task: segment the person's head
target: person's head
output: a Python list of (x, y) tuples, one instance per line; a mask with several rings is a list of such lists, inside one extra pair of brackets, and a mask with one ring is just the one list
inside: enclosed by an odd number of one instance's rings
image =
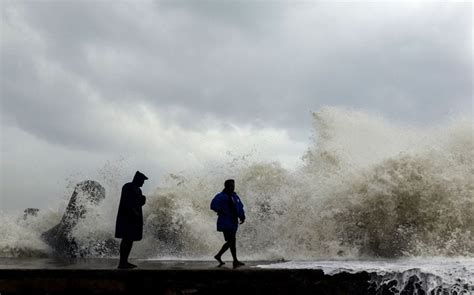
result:
[(145, 181), (146, 179), (147, 181), (148, 177), (144, 175), (144, 174), (139, 171), (136, 171), (135, 175), (132, 182), (138, 186), (138, 187), (142, 187)]
[(235, 181), (233, 179), (229, 179), (224, 182), (224, 191), (229, 193), (233, 193), (235, 189)]

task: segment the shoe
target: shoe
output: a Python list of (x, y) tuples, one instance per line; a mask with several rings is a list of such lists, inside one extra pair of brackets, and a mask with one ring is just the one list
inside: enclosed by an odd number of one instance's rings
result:
[(221, 259), (221, 257), (220, 257), (216, 255), (216, 256), (213, 257), (218, 261), (219, 265), (216, 267), (220, 267), (225, 264)]
[(132, 269), (137, 267), (137, 266), (133, 264), (126, 262), (128, 263), (120, 263), (117, 268), (120, 269)]
[(233, 264), (233, 268), (237, 268), (245, 265), (245, 264), (239, 261), (234, 261)]

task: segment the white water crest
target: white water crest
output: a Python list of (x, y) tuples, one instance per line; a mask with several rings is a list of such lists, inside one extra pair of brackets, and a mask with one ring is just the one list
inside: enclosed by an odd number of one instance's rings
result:
[[(222, 188), (225, 178), (236, 179), (236, 189), (245, 205), (247, 220), (238, 231), (238, 253), (244, 259), (312, 259), (342, 257), (349, 258), (433, 256), (442, 257), (454, 256), (474, 257), (474, 131), (472, 118), (455, 118), (441, 126), (419, 127), (397, 124), (367, 112), (328, 107), (314, 113), (314, 143), (302, 157), (300, 166), (293, 170), (284, 169), (278, 162), (263, 162), (243, 156), (219, 165), (208, 165), (205, 169), (172, 174), (162, 180), (155, 192), (147, 196), (147, 203), (144, 207), (144, 240), (134, 244), (132, 256), (143, 258), (158, 258), (162, 257), (193, 258), (212, 257), (223, 242), (222, 234), (215, 231), (216, 214), (209, 209), (210, 200)], [(26, 219), (4, 214), (0, 215), (0, 235), (8, 238), (0, 240), (0, 256), (24, 256), (49, 255), (50, 251), (39, 236), (58, 222), (62, 215), (52, 211), (39, 212), (38, 216), (30, 216)], [(88, 211), (81, 219), (71, 233), (80, 249), (87, 249), (107, 239), (113, 239), (116, 212), (121, 184), (109, 179), (103, 184), (106, 188), (106, 198), (99, 206)], [(109, 251), (89, 252), (89, 256), (116, 256), (116, 247)]]
[[(325, 274), (332, 275), (343, 272), (352, 273), (366, 272), (371, 273), (371, 281), (373, 288), (380, 294), (463, 294), (467, 295), (474, 291), (474, 259), (464, 257), (460, 258), (433, 257), (429, 258), (409, 258), (386, 260), (382, 259), (374, 260), (340, 260), (298, 261), (286, 262), (262, 265), (256, 267), (267, 269), (319, 269), (323, 270)], [(419, 290), (425, 291), (425, 293), (413, 291), (413, 287)]]

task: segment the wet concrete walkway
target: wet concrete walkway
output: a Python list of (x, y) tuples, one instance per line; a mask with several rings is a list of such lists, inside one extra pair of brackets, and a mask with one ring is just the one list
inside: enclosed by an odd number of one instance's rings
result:
[(324, 275), (323, 270), (313, 269), (262, 269), (254, 266), (272, 262), (247, 262), (246, 266), (233, 270), (229, 261), (225, 267), (216, 267), (217, 263), (209, 261), (184, 261), (130, 260), (140, 267), (130, 270), (122, 270), (116, 269), (118, 259), (85, 259), (69, 260), (47, 259), (16, 259), (0, 258), (0, 294), (79, 294), (83, 295), (96, 294), (248, 294), (367, 294), (369, 275), (365, 273), (354, 274), (342, 273), (332, 276)]
[[(112, 270), (117, 268), (118, 263), (118, 259), (106, 258), (71, 259), (37, 258), (0, 258), (0, 270), (29, 270), (38, 270), (49, 269), (47, 270), (59, 269), (63, 270), (70, 269), (97, 270)], [(152, 260), (130, 259), (130, 261), (138, 266), (137, 270), (141, 269), (146, 270), (207, 270), (211, 269), (224, 270), (232, 269), (232, 262), (229, 261), (223, 266), (218, 269), (216, 261), (203, 261), (181, 260)], [(275, 263), (275, 261), (245, 261), (246, 265), (240, 269), (254, 268), (255, 266), (260, 265)]]

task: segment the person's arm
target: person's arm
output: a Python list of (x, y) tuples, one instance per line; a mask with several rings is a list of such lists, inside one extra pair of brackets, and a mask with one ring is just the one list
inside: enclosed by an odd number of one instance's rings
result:
[(134, 200), (135, 195), (133, 191), (130, 186), (124, 186), (122, 189), (122, 196), (124, 197), (126, 210), (128, 211), (131, 218), (136, 218), (140, 217), (140, 215), (136, 207), (137, 200)]
[(211, 202), (210, 207), (210, 209), (214, 211), (219, 214), (222, 214), (222, 208), (220, 194), (219, 194), (215, 196)]
[(143, 206), (146, 204), (146, 197), (143, 195), (141, 195), (140, 200), (140, 205)]
[(146, 202), (146, 198), (142, 193), (141, 189), (139, 189), (139, 204), (142, 206), (144, 206)]
[(240, 198), (237, 194), (237, 200), (238, 212), (239, 216), (238, 217), (240, 221), (239, 223), (241, 224), (245, 222), (246, 217), (245, 215), (244, 206), (240, 199)]

